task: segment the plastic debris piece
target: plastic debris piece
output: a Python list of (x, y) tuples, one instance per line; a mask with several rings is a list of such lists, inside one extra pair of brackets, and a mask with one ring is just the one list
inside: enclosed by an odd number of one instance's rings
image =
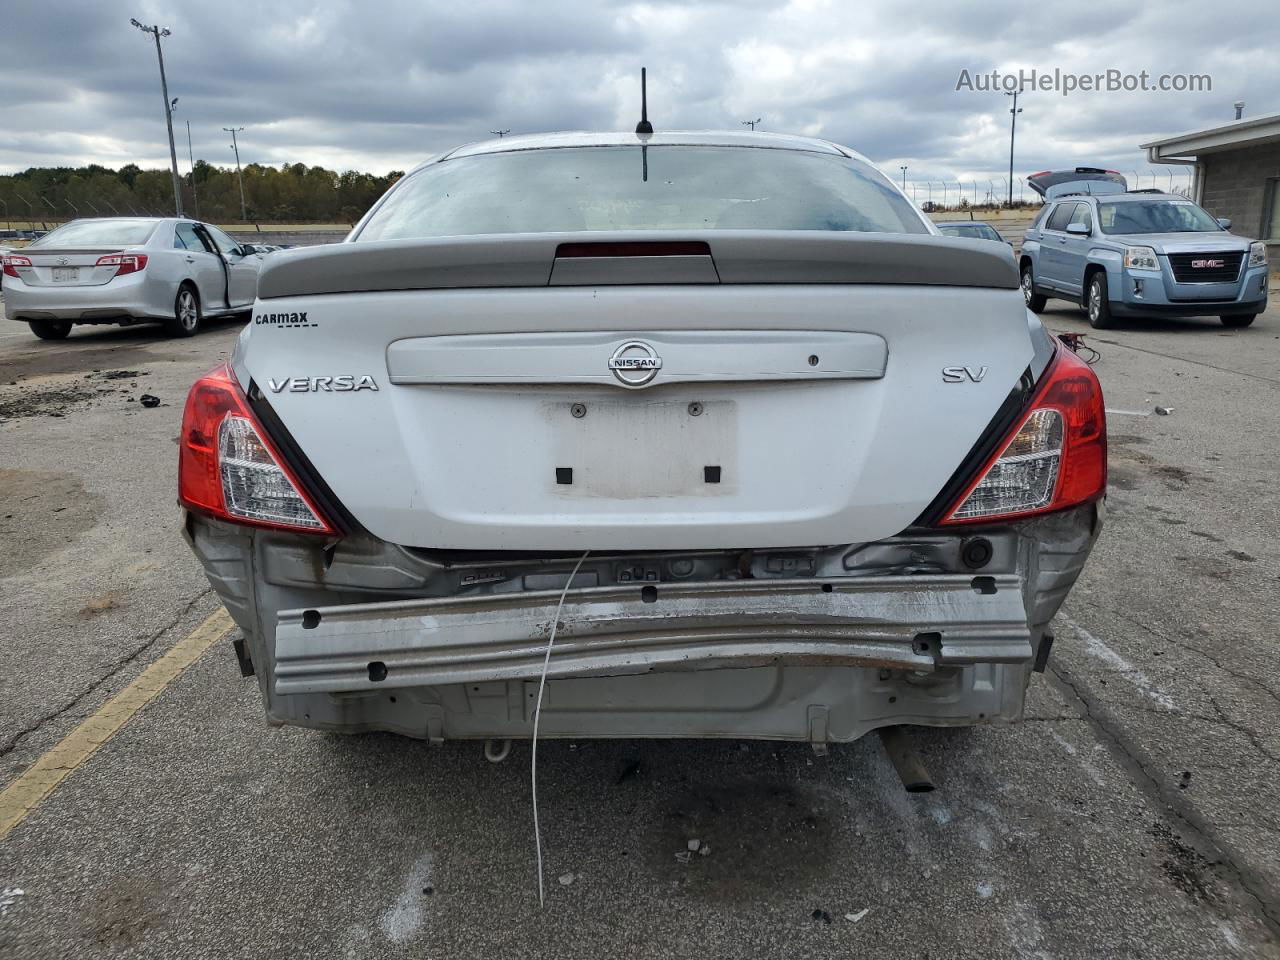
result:
[(686, 850), (675, 853), (675, 859), (679, 862), (685, 864), (689, 863), (692, 855), (690, 851)]
[(699, 851), (699, 855), (704, 857), (710, 855), (711, 851), (710, 845), (704, 843), (701, 847)]
[(569, 886), (578, 878), (571, 872), (560, 875), (558, 879), (560, 884), (563, 886)]
[(688, 850), (692, 852), (698, 852), (701, 845), (701, 840), (694, 838), (696, 839), (690, 839), (687, 843)]
[(1158, 415), (1165, 416), (1171, 414), (1174, 408), (1170, 407), (1156, 406), (1153, 411)]
[(845, 920), (851, 923), (857, 923), (867, 916), (870, 911), (870, 908), (865, 908), (855, 913), (848, 913), (844, 915)]
[(156, 396), (148, 394), (143, 394), (140, 398), (140, 402), (143, 407), (150, 408), (158, 407), (160, 404), (160, 398)]

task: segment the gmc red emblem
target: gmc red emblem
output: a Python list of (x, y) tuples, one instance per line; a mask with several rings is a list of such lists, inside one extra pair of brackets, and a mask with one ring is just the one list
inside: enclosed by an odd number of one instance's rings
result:
[(1225, 261), (1221, 259), (1199, 259), (1191, 261), (1191, 267), (1197, 269), (1225, 268)]

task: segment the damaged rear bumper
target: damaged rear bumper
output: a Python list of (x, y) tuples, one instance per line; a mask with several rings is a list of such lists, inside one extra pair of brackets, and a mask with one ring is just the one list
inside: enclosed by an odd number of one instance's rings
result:
[[(1026, 662), (1034, 655), (1018, 576), (929, 575), (836, 580), (798, 579), (599, 587), (568, 592), (547, 673), (549, 678), (634, 675), (659, 670), (697, 670), (777, 664), (872, 667), (930, 672), (941, 666)], [(327, 693), (532, 679), (541, 672), (559, 590), (504, 595), (372, 603), (281, 611), (276, 628), (274, 684), (276, 694)]]
[[(539, 730), (542, 737), (730, 737), (831, 743), (851, 741), (878, 727), (897, 724), (960, 726), (1019, 720), (1034, 662), (1048, 652), (1047, 626), (1078, 576), (1100, 527), (1102, 504), (987, 528), (952, 531), (919, 530), (874, 543), (762, 551), (593, 554), (583, 563), (567, 594), (550, 661)], [(529, 737), (551, 622), (574, 557), (513, 554), (448, 554), (402, 548), (365, 536), (350, 536), (327, 550), (310, 537), (245, 528), (188, 514), (185, 531), (212, 584), (243, 633), (240, 667), (255, 676), (271, 721), (344, 733), (380, 730), (434, 740)], [(986, 539), (990, 557), (978, 570), (967, 568), (963, 547), (977, 537)]]

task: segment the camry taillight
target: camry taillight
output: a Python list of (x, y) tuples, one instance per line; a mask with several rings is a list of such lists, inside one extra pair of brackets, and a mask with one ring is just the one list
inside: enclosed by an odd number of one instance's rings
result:
[(332, 536), (335, 531), (272, 446), (229, 368), (224, 364), (196, 382), (189, 392), (183, 418), (179, 456), (179, 502), (188, 509), (228, 521)]
[(16, 267), (28, 267), (32, 266), (31, 260), (27, 256), (9, 254), (0, 258), (4, 274), (10, 276), (17, 278), (19, 276)]
[(1073, 352), (1060, 345), (1027, 410), (1001, 447), (945, 517), (944, 523), (950, 524), (1014, 518), (1062, 509), (1098, 499), (1105, 494), (1107, 469), (1105, 412), (1100, 384), (1091, 368)]
[(110, 254), (100, 257), (96, 262), (96, 266), (108, 266), (115, 265), (117, 269), (113, 277), (117, 277), (144, 270), (147, 264), (147, 254)]

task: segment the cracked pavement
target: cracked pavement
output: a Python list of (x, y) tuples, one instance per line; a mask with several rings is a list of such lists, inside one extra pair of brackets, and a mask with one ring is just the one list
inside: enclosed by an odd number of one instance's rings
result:
[[(1043, 318), (1052, 329), (1082, 331), (1103, 356), (1096, 367), (1113, 411), (1174, 410), (1170, 416), (1111, 415), (1111, 483), (1104, 536), (1058, 621), (1050, 672), (1033, 680), (1024, 724), (915, 735), (940, 790), (930, 795), (904, 794), (875, 737), (815, 757), (802, 745), (683, 742), (548, 743), (540, 748), (539, 787), (549, 886), (547, 909), (537, 908), (526, 745), (497, 767), (483, 762), (479, 745), (430, 746), (389, 736), (343, 738), (265, 725), (253, 682), (241, 680), (227, 640), (178, 677), (0, 844), (0, 957), (211, 957), (555, 956), (1125, 958), (1280, 957), (1280, 683), (1273, 668), (1280, 609), (1279, 382), (1280, 310), (1273, 309), (1248, 330), (1226, 331), (1214, 321), (1135, 322), (1109, 332), (1090, 331), (1079, 312), (1054, 301)], [(228, 353), (239, 324), (224, 323), (192, 340), (166, 340), (153, 329), (80, 329), (65, 343), (38, 342), (17, 323), (0, 329), (0, 636), (0, 789), (217, 607), (178, 532), (173, 488), (178, 428), (186, 385)], [(711, 845), (709, 856), (675, 860), (693, 838)], [(142, 391), (162, 397), (162, 407), (140, 408)]]

